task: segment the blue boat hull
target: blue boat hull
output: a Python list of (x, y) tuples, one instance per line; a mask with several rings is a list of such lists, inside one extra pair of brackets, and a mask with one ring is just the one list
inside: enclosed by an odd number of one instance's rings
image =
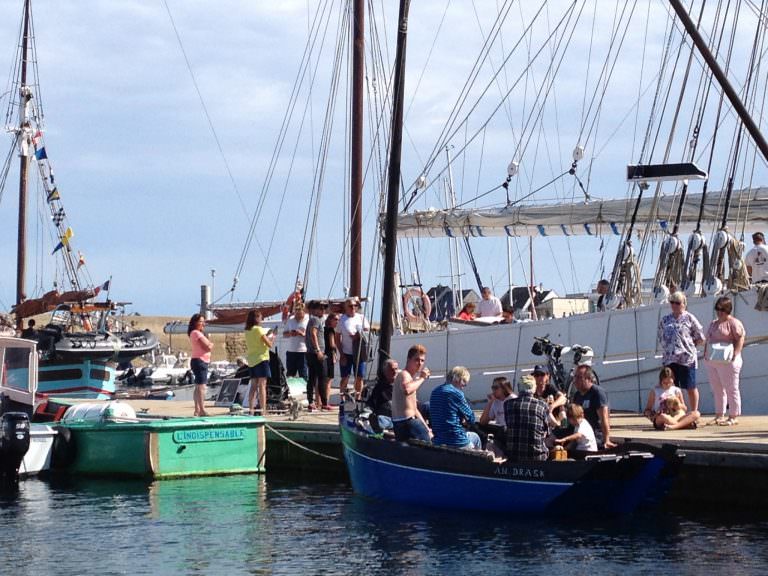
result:
[(369, 434), (356, 428), (353, 420), (342, 417), (341, 431), (345, 457), (353, 488), (357, 494), (379, 499), (446, 509), (508, 512), (532, 515), (579, 515), (587, 507), (591, 513), (614, 514), (630, 513), (652, 499), (660, 499), (662, 490), (683, 459), (674, 449), (662, 450), (642, 445), (625, 446), (621, 451), (586, 460), (523, 462), (497, 462), (484, 454), (424, 445), (400, 443)]

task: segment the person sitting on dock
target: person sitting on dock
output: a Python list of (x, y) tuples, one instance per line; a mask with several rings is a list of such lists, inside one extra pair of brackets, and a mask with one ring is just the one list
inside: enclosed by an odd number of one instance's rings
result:
[(504, 451), (509, 459), (515, 461), (530, 461), (547, 460), (549, 453), (545, 441), (551, 430), (550, 410), (546, 402), (534, 396), (536, 381), (532, 375), (525, 375), (519, 381), (519, 397), (504, 402), (504, 409), (506, 425), (506, 441)]
[(423, 416), (418, 409), (416, 393), (421, 386), (430, 376), (430, 370), (425, 366), (426, 356), (426, 348), (421, 345), (414, 345), (408, 351), (405, 369), (399, 372), (394, 381), (392, 392), (391, 412), (396, 439), (400, 441), (406, 441), (411, 438), (429, 442), (430, 438), (430, 431)]
[(471, 425), (475, 423), (475, 416), (463, 392), (470, 379), (470, 372), (464, 366), (455, 366), (447, 373), (445, 382), (432, 391), (430, 401), (431, 422), (434, 436), (432, 441), (436, 445), (442, 445), (455, 448), (481, 450), (481, 438), (476, 432), (466, 430), (462, 423)]
[(594, 431), (592, 427), (584, 417), (584, 411), (582, 407), (576, 404), (569, 404), (566, 410), (566, 415), (569, 423), (574, 429), (573, 433), (565, 437), (556, 439), (555, 443), (561, 445), (565, 445), (566, 449), (584, 452), (597, 452), (597, 443)]
[(606, 393), (601, 387), (594, 383), (595, 378), (591, 366), (581, 365), (575, 369), (574, 378), (574, 385), (577, 390), (573, 398), (573, 402), (583, 407), (586, 419), (595, 431), (598, 442), (598, 447), (612, 448), (616, 446), (610, 439), (610, 410)]
[(697, 428), (698, 413), (686, 413), (685, 406), (680, 399), (674, 396), (670, 396), (665, 399), (662, 408), (662, 412), (661, 416), (666, 420), (662, 430), (675, 430), (693, 428)]
[(693, 411), (685, 421), (685, 425), (681, 426), (677, 426), (678, 422), (671, 419), (663, 410), (664, 403), (667, 398), (677, 398), (684, 411), (685, 411), (685, 404), (681, 389), (675, 385), (675, 378), (673, 370), (669, 367), (663, 367), (659, 374), (659, 385), (651, 390), (649, 393), (644, 415), (650, 419), (653, 425), (656, 430), (666, 430), (668, 425), (674, 425), (675, 429), (689, 427), (695, 427), (696, 420), (700, 417), (699, 411)]
[(500, 299), (494, 295), (490, 287), (485, 286), (481, 289), (482, 298), (477, 305), (477, 317), (497, 317), (502, 315), (502, 305)]

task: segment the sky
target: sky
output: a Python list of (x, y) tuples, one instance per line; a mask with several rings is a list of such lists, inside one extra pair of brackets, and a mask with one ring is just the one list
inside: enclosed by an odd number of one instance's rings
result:
[[(200, 285), (213, 283), (216, 300), (283, 300), (304, 270), (309, 251), (306, 230), (315, 217), (314, 200), (318, 192), (317, 237), (311, 252), (308, 297), (342, 297), (346, 283), (343, 260), (347, 219), (346, 76), (342, 76), (332, 122), (322, 189), (315, 186), (342, 2), (294, 1), (81, 0), (77, 2), (33, 1), (33, 7), (46, 147), (74, 234), (73, 246), (84, 254), (94, 286), (112, 278), (112, 299), (133, 302), (128, 311), (149, 315), (189, 315), (198, 309)], [(647, 117), (635, 116), (635, 101), (644, 112), (653, 96), (652, 70), (662, 54), (666, 7), (652, 0), (636, 4), (621, 55), (597, 116), (586, 114), (611, 37), (609, 31), (625, 2), (586, 3), (539, 120), (529, 123), (556, 44), (543, 42), (572, 3), (552, 0), (535, 20), (529, 40), (513, 50), (523, 28), (534, 21), (538, 3), (515, 3), (463, 109), (490, 88), (450, 143), (457, 155), (470, 135), (479, 135), (451, 165), (458, 200), (478, 207), (504, 203), (503, 189), (473, 200), (503, 182), (510, 159), (521, 159), (521, 174), (509, 186), (513, 199), (529, 193), (569, 167), (581, 124), (596, 120), (587, 151), (592, 170), (579, 172), (595, 197), (625, 197), (625, 165), (637, 157)], [(424, 0), (412, 3), (409, 27), (403, 179), (406, 188), (420, 175), (503, 2), (494, 0)], [(588, 290), (611, 266), (617, 245), (615, 237), (580, 240), (546, 239), (534, 242), (534, 280), (561, 293)], [(370, 145), (375, 131), (369, 122), (367, 129), (363, 292), (374, 293), (378, 285), (375, 235), (381, 159), (387, 144)], [(38, 296), (52, 287), (51, 223), (39, 215), (40, 191), (34, 187), (28, 234), (33, 238), (28, 260), (27, 293)], [(401, 269), (406, 283), (418, 272), (425, 287), (448, 282), (448, 242), (422, 240), (401, 245)], [(9, 184), (0, 202), (0, 310), (7, 311), (15, 301), (16, 184)], [(395, 46), (396, 2), (375, 2), (380, 51), (369, 38), (366, 117), (375, 117), (370, 94), (385, 92), (387, 78), (378, 74), (372, 60), (379, 57), (389, 71)], [(269, 187), (264, 192), (270, 165), (316, 11), (328, 14), (325, 41), (313, 45), (312, 60), (299, 95)], [(481, 278), (501, 295), (508, 284), (506, 242), (478, 240), (471, 243)], [(11, 69), (22, 8), (22, 0), (0, 0), (0, 70), (6, 78)], [(434, 184), (412, 205), (418, 210), (445, 203), (439, 173), (446, 163), (441, 155), (427, 177)], [(583, 200), (572, 179), (562, 179), (538, 193), (533, 200), (566, 202)], [(513, 283), (528, 282), (527, 240), (512, 242)], [(490, 114), (519, 74), (520, 82), (496, 114)], [(253, 213), (257, 213), (254, 242), (243, 257)], [(527, 59), (543, 46), (534, 66), (524, 75)], [(490, 78), (510, 53), (502, 74), (493, 82)], [(474, 287), (465, 262), (462, 283)], [(744, 19), (744, 39), (753, 33)], [(17, 177), (15, 161), (8, 182)], [(237, 290), (229, 292), (237, 273)]]

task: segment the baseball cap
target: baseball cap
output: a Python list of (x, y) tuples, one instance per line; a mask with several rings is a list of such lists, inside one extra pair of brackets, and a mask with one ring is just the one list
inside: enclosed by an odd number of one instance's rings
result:
[(548, 366), (544, 365), (536, 365), (533, 370), (532, 374), (549, 374), (549, 370)]

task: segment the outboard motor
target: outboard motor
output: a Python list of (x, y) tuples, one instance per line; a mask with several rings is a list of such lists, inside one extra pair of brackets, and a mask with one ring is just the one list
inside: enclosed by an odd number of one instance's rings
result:
[(19, 467), (30, 446), (30, 423), (29, 416), (22, 412), (7, 412), (0, 418), (0, 480), (4, 482), (15, 482), (18, 478)]

